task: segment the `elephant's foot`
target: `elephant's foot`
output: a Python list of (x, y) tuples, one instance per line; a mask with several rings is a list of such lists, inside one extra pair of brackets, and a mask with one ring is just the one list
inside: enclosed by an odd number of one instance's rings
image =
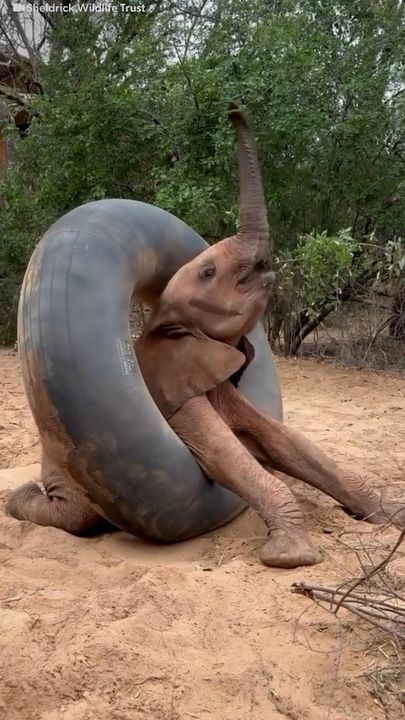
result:
[(345, 508), (346, 512), (357, 519), (361, 519), (373, 524), (379, 524), (383, 525), (387, 524), (391, 524), (400, 529), (405, 529), (405, 503), (401, 503), (397, 501), (381, 501), (376, 509), (368, 512), (354, 512), (349, 509)]
[(30, 482), (19, 487), (8, 500), (6, 507), (6, 512), (19, 520), (26, 520), (44, 526), (50, 526), (62, 529), (74, 535), (86, 535), (107, 530), (107, 521), (94, 511), (85, 497), (75, 489), (70, 487), (64, 479), (53, 477), (49, 482), (45, 481)]
[(314, 549), (312, 545), (309, 536), (302, 530), (293, 529), (277, 529), (270, 531), (268, 540), (260, 550), (259, 556), (263, 564), (271, 567), (288, 568), (293, 568), (308, 565), (313, 565), (322, 562), (323, 558), (320, 552)]

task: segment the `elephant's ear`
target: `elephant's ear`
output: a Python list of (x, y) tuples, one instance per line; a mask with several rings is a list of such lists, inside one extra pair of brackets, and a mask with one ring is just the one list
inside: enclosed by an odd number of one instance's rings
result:
[(168, 419), (190, 398), (204, 394), (226, 380), (244, 365), (246, 358), (244, 354), (230, 345), (211, 339), (197, 330), (191, 330), (181, 325), (159, 327), (146, 332), (144, 336), (137, 341), (135, 348), (137, 357), (143, 377), (154, 400), (163, 416)]

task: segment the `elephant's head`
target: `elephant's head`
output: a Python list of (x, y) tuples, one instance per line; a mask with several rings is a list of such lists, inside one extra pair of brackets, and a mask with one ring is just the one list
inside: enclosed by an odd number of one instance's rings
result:
[(230, 105), (229, 116), (237, 133), (240, 194), (240, 220), (238, 233), (217, 243), (180, 268), (171, 279), (162, 294), (159, 305), (153, 319), (153, 328), (186, 327), (190, 330), (203, 333), (209, 337), (236, 345), (239, 339), (255, 326), (265, 309), (274, 275), (270, 270), (270, 258), (267, 216), (256, 149), (244, 116), (236, 106)]

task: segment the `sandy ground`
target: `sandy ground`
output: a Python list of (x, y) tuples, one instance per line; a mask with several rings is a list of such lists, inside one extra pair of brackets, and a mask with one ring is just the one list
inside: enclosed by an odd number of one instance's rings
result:
[[(339, 621), (307, 599), (290, 592), (292, 583), (307, 580), (325, 585), (338, 584), (357, 572), (357, 553), (362, 545), (370, 548), (374, 559), (379, 559), (396, 537), (394, 529), (372, 536), (369, 525), (349, 519), (332, 501), (298, 483), (294, 489), (306, 511), (312, 536), (326, 556), (323, 564), (310, 568), (285, 571), (267, 569), (258, 562), (256, 550), (265, 531), (261, 521), (250, 511), (225, 528), (198, 539), (169, 547), (155, 547), (120, 532), (93, 539), (77, 539), (58, 530), (20, 523), (4, 515), (4, 501), (9, 488), (36, 475), (40, 453), (37, 434), (25, 400), (16, 355), (0, 349), (0, 649), (0, 716), (12, 720), (260, 720), (288, 718), (295, 720), (378, 720), (405, 717), (388, 675), (384, 676), (386, 693), (374, 675), (395, 656), (391, 640), (344, 611)], [(287, 419), (339, 459), (371, 477), (376, 484), (391, 487), (393, 496), (405, 495), (405, 380), (306, 361), (279, 361)], [(401, 556), (392, 564), (398, 577), (405, 577), (405, 559)]]

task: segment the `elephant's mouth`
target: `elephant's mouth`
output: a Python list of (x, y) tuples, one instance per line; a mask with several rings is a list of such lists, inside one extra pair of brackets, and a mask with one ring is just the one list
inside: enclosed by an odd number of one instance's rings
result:
[(189, 305), (213, 314), (221, 316), (232, 317), (236, 317), (241, 315), (241, 313), (236, 311), (224, 309), (201, 300), (196, 299), (192, 299), (189, 303)]

